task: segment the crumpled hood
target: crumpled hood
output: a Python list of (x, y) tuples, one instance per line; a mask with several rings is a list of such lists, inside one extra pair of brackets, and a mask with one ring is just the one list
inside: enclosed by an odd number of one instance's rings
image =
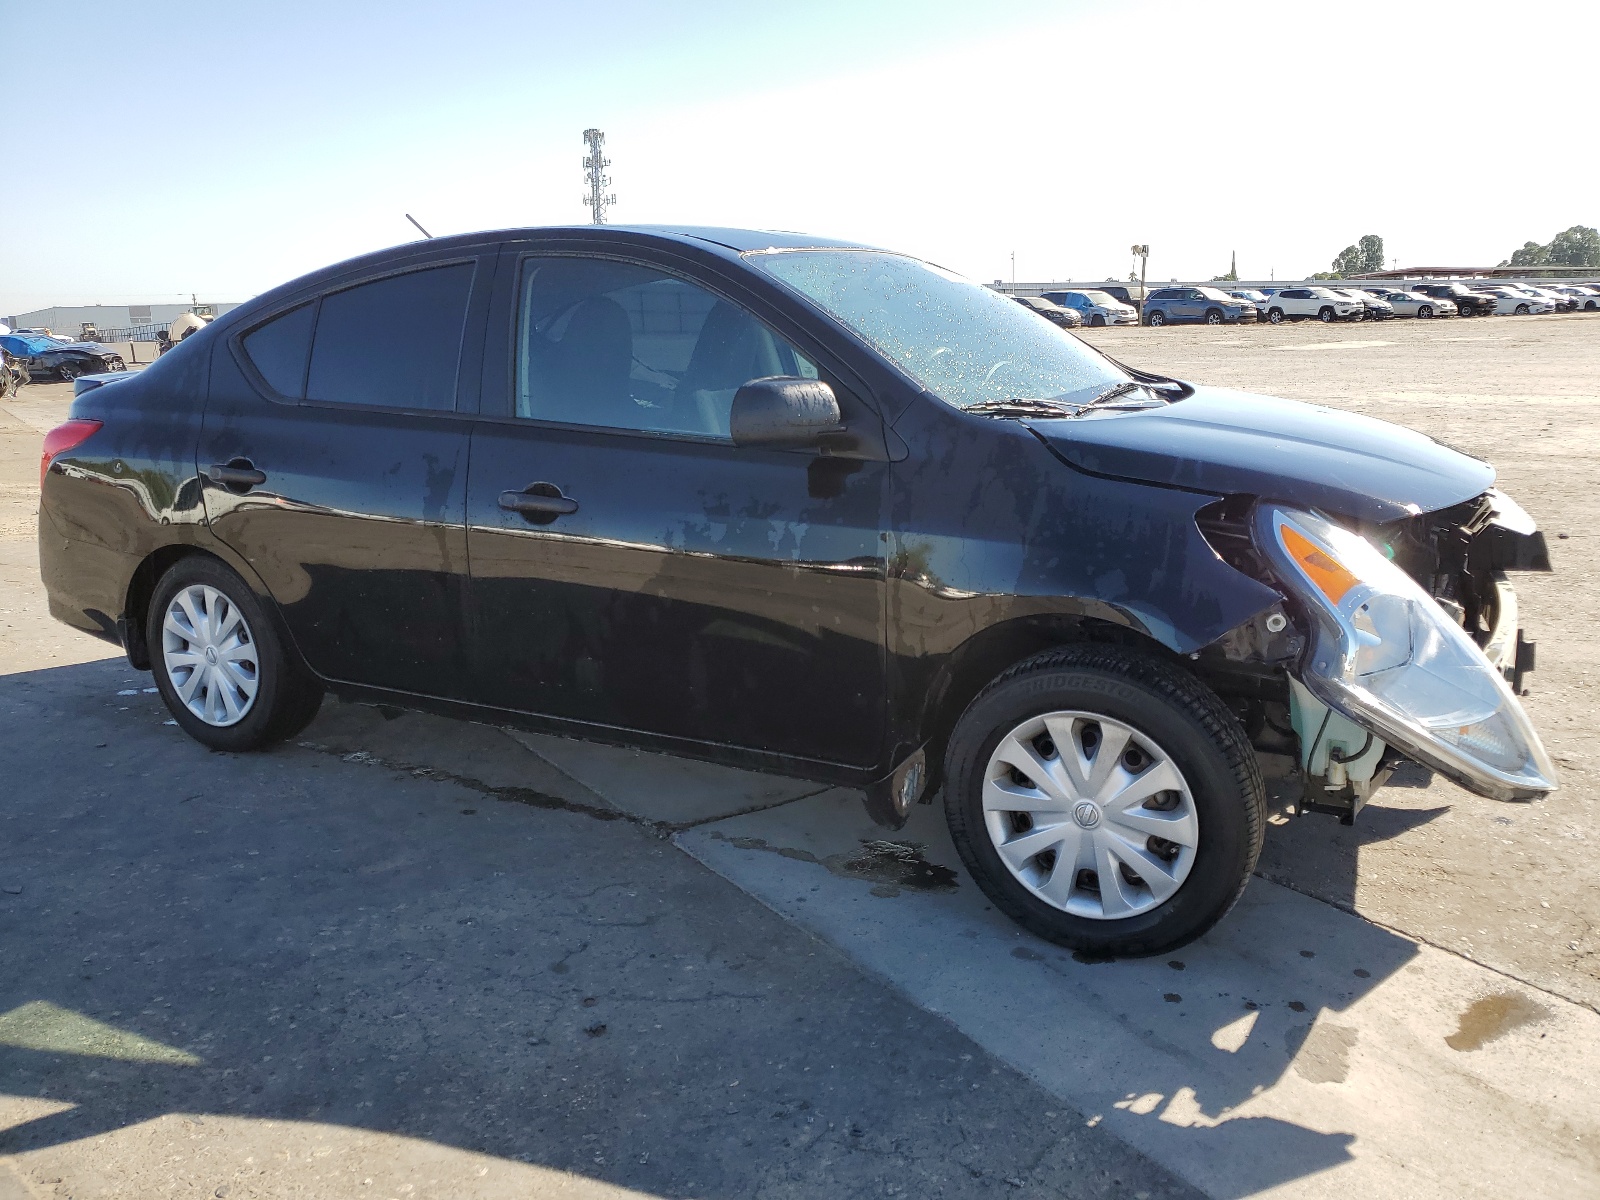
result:
[(1378, 524), (1447, 507), (1479, 495), (1494, 483), (1495, 468), (1409, 429), (1372, 418), (1300, 402), (1222, 389), (1200, 388), (1188, 398), (1160, 408), (1098, 412), (1075, 419), (1027, 420), (1027, 425), (1070, 465), (1095, 474), (1216, 494), (1248, 494)]

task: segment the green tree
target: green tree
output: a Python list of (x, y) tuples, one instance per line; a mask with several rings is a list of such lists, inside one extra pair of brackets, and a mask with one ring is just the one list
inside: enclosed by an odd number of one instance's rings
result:
[(1500, 266), (1527, 267), (1544, 265), (1548, 260), (1549, 247), (1530, 241), (1520, 249), (1514, 252), (1510, 259), (1502, 262)]
[(1576, 225), (1556, 235), (1547, 246), (1530, 241), (1499, 265), (1517, 267), (1534, 267), (1546, 265), (1557, 265), (1587, 267), (1600, 267), (1600, 231), (1590, 227)]
[(1369, 273), (1383, 270), (1385, 261), (1383, 240), (1380, 236), (1368, 234), (1361, 237), (1357, 243), (1360, 261), (1360, 273)]
[(1362, 269), (1362, 258), (1360, 249), (1357, 245), (1352, 244), (1339, 253), (1332, 263), (1332, 277), (1341, 278), (1351, 275), (1360, 273)]
[(1552, 264), (1583, 267), (1600, 266), (1600, 232), (1594, 228), (1577, 225), (1556, 235), (1548, 247), (1548, 262)]

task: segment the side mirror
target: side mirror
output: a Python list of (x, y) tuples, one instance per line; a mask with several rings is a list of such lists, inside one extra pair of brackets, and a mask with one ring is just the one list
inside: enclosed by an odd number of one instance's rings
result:
[(843, 423), (837, 399), (830, 385), (823, 381), (794, 377), (772, 376), (747, 381), (735, 394), (730, 411), (730, 434), (735, 445), (775, 448), (816, 446), (823, 435), (843, 431)]

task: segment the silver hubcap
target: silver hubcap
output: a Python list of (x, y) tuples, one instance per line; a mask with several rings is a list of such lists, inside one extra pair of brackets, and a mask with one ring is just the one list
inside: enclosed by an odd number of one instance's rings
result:
[(163, 664), (178, 698), (192, 714), (209, 725), (223, 728), (240, 722), (252, 708), (260, 683), (260, 666), (254, 637), (240, 609), (225, 595), (208, 585), (192, 585), (174, 595), (163, 620)]
[(1166, 752), (1140, 731), (1094, 713), (1061, 711), (1030, 718), (1003, 737), (986, 765), (982, 799), (986, 828), (997, 853), (1012, 875), (1041, 900), (1074, 916), (1106, 920), (1125, 918), (1159, 907), (1176, 893), (1192, 869), (1198, 844), (1198, 818), (1190, 788)]

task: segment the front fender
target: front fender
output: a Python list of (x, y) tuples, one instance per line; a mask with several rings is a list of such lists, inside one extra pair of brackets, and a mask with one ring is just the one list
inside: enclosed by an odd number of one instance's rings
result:
[[(935, 709), (946, 703), (976, 639), (1011, 650), (1040, 635), (1058, 640), (1120, 628), (1180, 655), (1190, 655), (1281, 600), (1279, 593), (1225, 563), (1201, 535), (1195, 515), (1218, 495), (1089, 475), (1066, 464), (1019, 422), (964, 415), (930, 400), (896, 425), (912, 452), (896, 465), (889, 520), (888, 613), (890, 690), (904, 719), (901, 745), (920, 745), (939, 721)], [(996, 637), (996, 630), (1026, 631), (1019, 637)]]

